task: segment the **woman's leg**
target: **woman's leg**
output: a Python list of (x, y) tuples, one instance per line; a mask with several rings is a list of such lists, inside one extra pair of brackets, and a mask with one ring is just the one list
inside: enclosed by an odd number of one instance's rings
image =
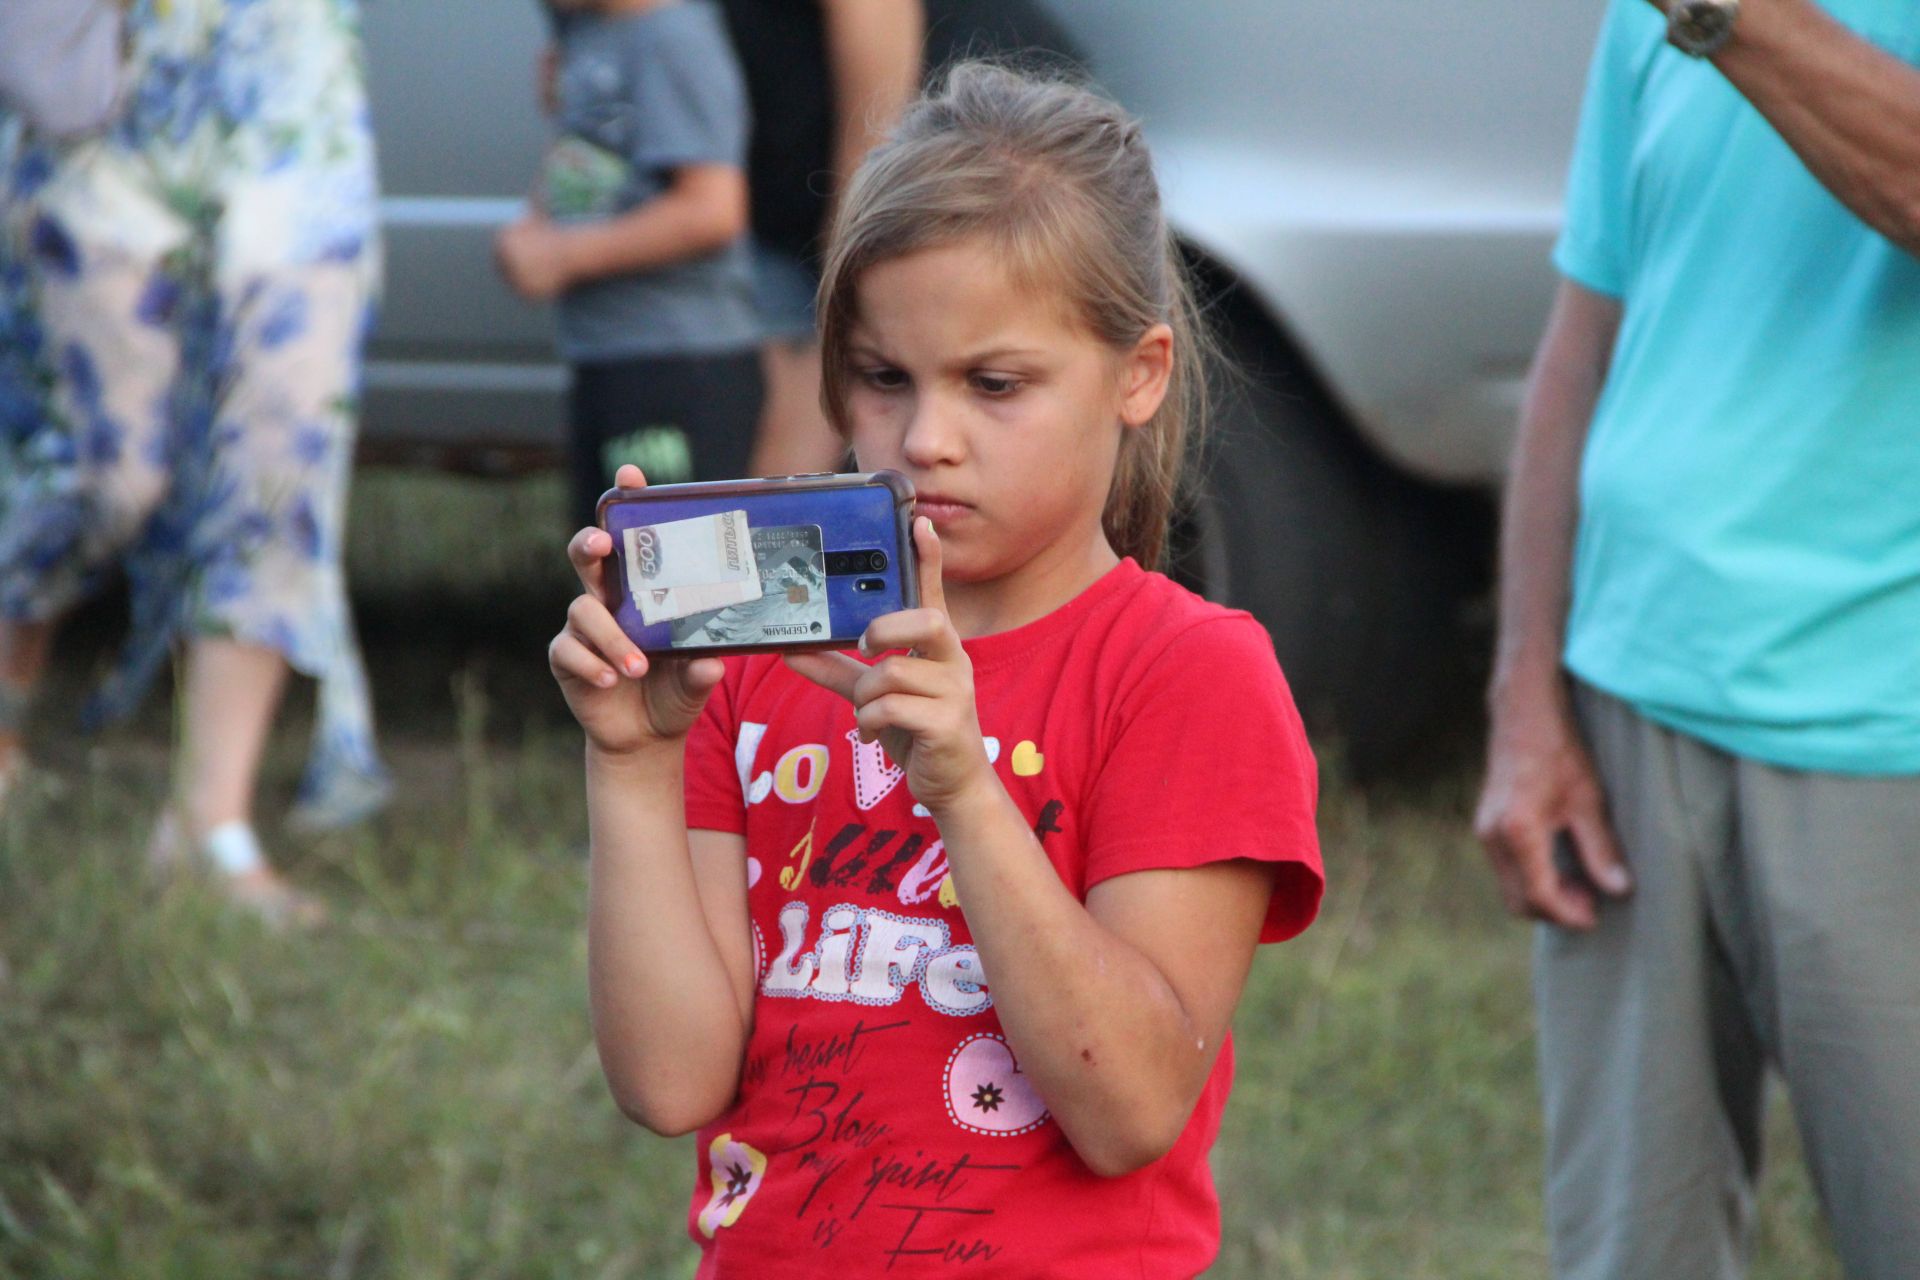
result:
[(843, 469), (848, 450), (829, 425), (820, 406), (820, 349), (815, 326), (815, 295), (819, 281), (813, 269), (794, 254), (756, 242), (753, 251), (753, 295), (763, 337), (760, 354), (765, 396), (750, 462), (750, 475), (773, 476)]
[(253, 797), (264, 748), (286, 684), (288, 664), (279, 651), (226, 639), (196, 636), (186, 647), (177, 801), (186, 836), (197, 848), (210, 833), (231, 822), (251, 823)]
[[(388, 784), (375, 750), (368, 692), (349, 617), (342, 565), (344, 519), (354, 440), (360, 342), (364, 331), (370, 281), (359, 263), (324, 263), (236, 271), (221, 283), (223, 310), (233, 338), (216, 408), (213, 467), (221, 508), (214, 518), (245, 532), (197, 582), (190, 618), (187, 729), (201, 733), (182, 756), (179, 793), (194, 809), (184, 816), (194, 824), (234, 821), (249, 809), (261, 751), (288, 667), (320, 681), (313, 750), (296, 818), (307, 826), (341, 825), (365, 816), (383, 802)], [(230, 672), (239, 672), (234, 690), (224, 690)]]
[(177, 837), (222, 874), (222, 885), (232, 900), (257, 912), (270, 923), (314, 925), (324, 921), (327, 912), (319, 900), (295, 888), (265, 862), (252, 828), (252, 802), (262, 756), (290, 671), (285, 658), (275, 649), (220, 638), (196, 637), (186, 647), (174, 808)]
[(35, 622), (0, 622), (0, 791), (22, 758), (25, 721), (31, 699), (46, 666), (55, 629), (53, 621)]
[(179, 344), (165, 310), (142, 305), (167, 282), (163, 257), (90, 237), (46, 214), (40, 221), (42, 239), (52, 246), (29, 263), (28, 302), (37, 318), (48, 385), (43, 432), (66, 438), (66, 449), (29, 449), (6, 478), (6, 524), (0, 535), (10, 554), (0, 570), (10, 611), (22, 610), (19, 620), (0, 622), (0, 775), (18, 767), (27, 710), (48, 661), (59, 620), (134, 543), (168, 487), (164, 407), (179, 366)]
[(762, 365), (765, 377), (765, 398), (752, 465), (753, 475), (774, 476), (843, 469), (847, 448), (827, 422), (820, 407), (820, 350), (816, 340), (773, 340), (762, 347)]

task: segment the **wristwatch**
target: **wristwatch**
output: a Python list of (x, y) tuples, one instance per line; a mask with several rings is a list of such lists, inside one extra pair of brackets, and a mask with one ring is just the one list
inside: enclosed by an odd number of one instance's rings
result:
[(1668, 7), (1669, 27), (1668, 40), (1680, 51), (1696, 58), (1706, 58), (1721, 50), (1732, 37), (1735, 23), (1739, 13), (1741, 0), (1670, 0)]

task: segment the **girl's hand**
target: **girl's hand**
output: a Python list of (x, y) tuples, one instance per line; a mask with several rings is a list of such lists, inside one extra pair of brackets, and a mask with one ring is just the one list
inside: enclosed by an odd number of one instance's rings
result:
[[(549, 645), (549, 665), (592, 747), (609, 755), (628, 755), (656, 745), (671, 744), (677, 748), (698, 717), (709, 693), (724, 676), (724, 664), (717, 658), (650, 660), (624, 632), (605, 603), (605, 582), (614, 539), (605, 530), (590, 527), (575, 534), (567, 550), (584, 589), (568, 608), (567, 624)], [(627, 464), (616, 473), (616, 485), (627, 488), (645, 487), (641, 469)]]
[(888, 654), (869, 667), (842, 653), (790, 654), (786, 660), (794, 670), (853, 703), (862, 741), (879, 740), (890, 758), (905, 769), (911, 795), (936, 815), (974, 788), (995, 780), (978, 723), (971, 663), (946, 611), (941, 574), (941, 547), (930, 519), (917, 518), (912, 531), (919, 560), (923, 607), (889, 614), (872, 621), (859, 644), (862, 654)]
[(554, 224), (542, 213), (534, 212), (503, 228), (496, 239), (496, 259), (501, 273), (514, 290), (529, 301), (549, 301), (564, 291), (572, 282), (566, 251), (566, 232)]

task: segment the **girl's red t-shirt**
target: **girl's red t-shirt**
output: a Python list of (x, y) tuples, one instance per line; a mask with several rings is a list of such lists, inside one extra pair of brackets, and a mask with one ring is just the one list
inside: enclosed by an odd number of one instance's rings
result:
[[(1219, 1248), (1219, 1208), (1207, 1161), (1233, 1076), (1229, 1037), (1183, 1135), (1168, 1156), (1127, 1177), (1100, 1178), (1077, 1157), (1026, 1078), (993, 1010), (992, 985), (953, 896), (940, 834), (877, 744), (859, 744), (849, 703), (790, 672), (777, 657), (735, 659), (687, 744), (687, 825), (745, 835), (758, 990), (740, 1093), (730, 1110), (700, 1132), (689, 1231), (703, 1252), (699, 1276), (857, 1277), (967, 1274), (1062, 1277), (1188, 1277), (1205, 1269)], [(996, 769), (1064, 882), (1078, 895), (1113, 875), (1252, 857), (1280, 866), (1261, 940), (1286, 940), (1313, 920), (1324, 884), (1315, 828), (1316, 766), (1266, 632), (1247, 614), (1217, 607), (1127, 560), (1067, 605), (1029, 626), (969, 642), (981, 728)]]

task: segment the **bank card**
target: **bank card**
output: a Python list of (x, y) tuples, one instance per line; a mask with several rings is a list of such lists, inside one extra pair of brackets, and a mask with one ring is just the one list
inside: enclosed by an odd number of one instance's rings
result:
[(680, 617), (672, 621), (671, 642), (674, 649), (732, 645), (792, 644), (831, 636), (822, 529), (817, 525), (783, 525), (752, 529), (750, 541), (758, 572), (757, 596), (701, 614)]
[(736, 510), (657, 524), (632, 527), (623, 532), (628, 587), (645, 622), (652, 625), (755, 599), (760, 593), (760, 579), (751, 544), (751, 532), (745, 510)]

